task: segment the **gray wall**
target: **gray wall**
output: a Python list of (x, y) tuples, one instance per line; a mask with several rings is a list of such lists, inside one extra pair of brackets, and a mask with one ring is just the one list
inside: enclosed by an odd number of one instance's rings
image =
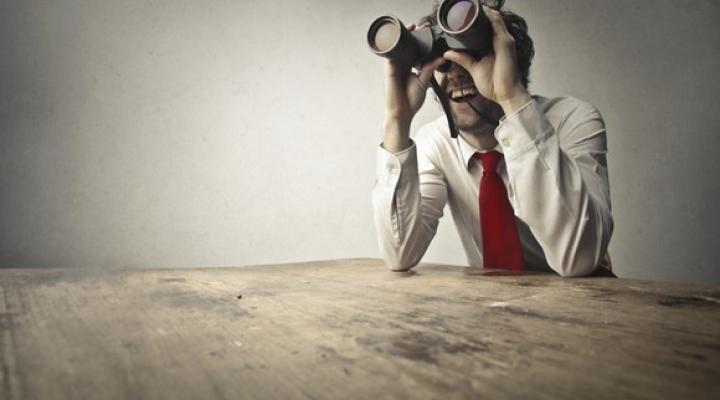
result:
[[(233, 0), (203, 1), (0, 0), (0, 243), (0, 266), (77, 266), (81, 267), (238, 265), (377, 255), (370, 206), (374, 155), (382, 120), (382, 62), (369, 54), (364, 45), (364, 31), (374, 15), (391, 12), (410, 22), (428, 11), (431, 0), (351, 1), (250, 2)], [(717, 181), (720, 129), (716, 109), (720, 5), (716, 2), (638, 1), (508, 0), (508, 6), (527, 18), (538, 49), (531, 90), (546, 95), (573, 95), (595, 103), (605, 115), (609, 133), (609, 158), (616, 227), (611, 250), (616, 269), (624, 277), (720, 283), (714, 250), (720, 236), (716, 204), (720, 199)], [(463, 264), (464, 260), (451, 220), (447, 217), (425, 260)], [(440, 110), (430, 102), (418, 118), (418, 123), (434, 118)]]

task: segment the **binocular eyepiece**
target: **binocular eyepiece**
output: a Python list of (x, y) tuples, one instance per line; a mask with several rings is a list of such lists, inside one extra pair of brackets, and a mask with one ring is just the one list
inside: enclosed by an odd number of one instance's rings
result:
[(406, 65), (417, 67), (434, 58), (441, 57), (444, 52), (450, 49), (469, 52), (479, 59), (492, 51), (492, 27), (482, 8), (482, 4), (498, 10), (504, 4), (504, 0), (443, 0), (438, 9), (436, 18), (437, 24), (428, 28), (418, 29), (410, 32), (400, 20), (393, 16), (382, 16), (378, 18), (371, 24), (367, 34), (367, 40), (371, 51), (380, 56), (392, 59)]

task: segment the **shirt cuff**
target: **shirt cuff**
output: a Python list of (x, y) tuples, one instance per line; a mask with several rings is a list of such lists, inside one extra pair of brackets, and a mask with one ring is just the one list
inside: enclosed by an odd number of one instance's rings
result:
[(413, 168), (417, 170), (417, 149), (415, 144), (411, 139), (411, 145), (407, 148), (397, 153), (392, 153), (385, 149), (382, 144), (378, 145), (376, 168), (376, 176), (379, 182), (385, 186), (394, 188), (396, 186), (401, 174), (407, 175)]
[(538, 103), (533, 99), (511, 114), (503, 117), (496, 131), (496, 137), (502, 148), (507, 160), (523, 153), (534, 146), (535, 142), (542, 139), (551, 134), (553, 130), (552, 126), (546, 116), (542, 111)]

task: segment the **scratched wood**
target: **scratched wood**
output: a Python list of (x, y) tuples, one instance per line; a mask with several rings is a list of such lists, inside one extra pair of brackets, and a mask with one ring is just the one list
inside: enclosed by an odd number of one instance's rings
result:
[(361, 259), (260, 267), (158, 270), (0, 270), (0, 399), (26, 399), (424, 399), (507, 398), (548, 399), (607, 398), (658, 399), (720, 399), (720, 287), (691, 286), (605, 278), (563, 279), (549, 274), (505, 275), (455, 267), (424, 265), (411, 274), (389, 273), (379, 260)]

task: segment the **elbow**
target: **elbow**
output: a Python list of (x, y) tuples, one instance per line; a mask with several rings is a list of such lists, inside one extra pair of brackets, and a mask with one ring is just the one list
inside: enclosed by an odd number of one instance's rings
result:
[(571, 278), (584, 277), (590, 275), (594, 272), (596, 268), (596, 264), (579, 264), (577, 265), (571, 265), (570, 267), (557, 269), (557, 272), (561, 277), (566, 278)]
[(605, 245), (596, 240), (587, 240), (578, 242), (573, 246), (566, 247), (564, 252), (556, 255), (554, 262), (550, 262), (551, 267), (563, 278), (584, 277), (592, 274), (595, 270), (601, 259), (601, 254), (604, 254)]
[(384, 258), (386, 264), (392, 272), (408, 272), (418, 264), (419, 260), (414, 257), (413, 258), (409, 257), (405, 254), (399, 253), (395, 253), (391, 255), (387, 253)]
[(407, 272), (419, 264), (423, 256), (429, 240), (425, 241), (421, 235), (422, 231), (418, 231), (415, 227), (410, 227), (408, 236), (394, 236), (390, 238), (380, 235), (378, 236), (381, 253), (385, 263), (391, 271), (398, 272)]
[(579, 230), (580, 236), (573, 240), (569, 240), (570, 245), (559, 256), (553, 269), (563, 278), (582, 277), (590, 275), (594, 273), (607, 251), (613, 228), (613, 220), (609, 211), (606, 213), (599, 213), (593, 218), (586, 218), (584, 226)]
[(391, 272), (395, 272), (399, 273), (410, 272), (410, 270), (413, 268), (410, 266), (391, 266), (390, 269)]
[(388, 266), (391, 271), (398, 272), (407, 272), (416, 266), (420, 261), (422, 257), (422, 252), (418, 252), (416, 248), (412, 246), (404, 245), (400, 245), (396, 243), (389, 243), (385, 241), (381, 241), (380, 244), (381, 253), (386, 265)]
[(574, 251), (568, 251), (556, 264), (555, 270), (561, 277), (565, 278), (582, 277), (590, 275), (594, 273), (606, 251), (607, 247), (606, 243), (598, 243), (592, 246), (585, 243), (585, 245), (575, 248)]

